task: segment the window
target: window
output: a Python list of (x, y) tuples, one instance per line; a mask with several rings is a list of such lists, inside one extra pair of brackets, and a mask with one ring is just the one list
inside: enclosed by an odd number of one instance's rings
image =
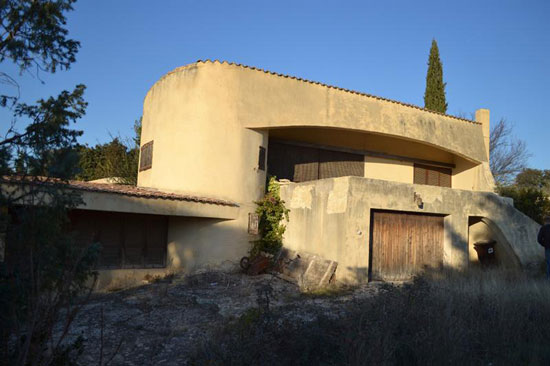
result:
[(414, 184), (420, 184), (445, 187), (451, 187), (451, 182), (452, 170), (449, 168), (438, 167), (418, 164), (414, 164)]
[(261, 146), (259, 148), (259, 156), (258, 169), (264, 171), (265, 171), (266, 153), (266, 148)]
[(268, 168), (268, 173), (275, 176), (280, 179), (288, 179), (294, 182), (302, 182), (335, 177), (350, 176), (364, 176), (364, 156), (359, 154), (331, 150), (324, 148), (317, 148), (313, 146), (301, 146), (291, 143), (293, 142), (269, 141)]
[(166, 252), (168, 225), (168, 217), (159, 215), (135, 214), (87, 210), (73, 210), (70, 214), (71, 226), (76, 232), (76, 242), (80, 245), (85, 246), (94, 243), (100, 243), (101, 247), (98, 264), (98, 269), (141, 268), (166, 268)]
[(139, 171), (143, 171), (152, 168), (153, 143), (153, 141), (150, 141), (142, 146), (140, 150), (140, 158)]

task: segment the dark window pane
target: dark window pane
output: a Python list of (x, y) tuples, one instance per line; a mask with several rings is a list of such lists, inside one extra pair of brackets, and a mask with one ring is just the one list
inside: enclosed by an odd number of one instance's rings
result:
[(440, 173), (440, 186), (445, 187), (451, 187), (451, 179), (452, 171), (453, 170), (449, 169), (442, 168), (441, 172)]
[(427, 184), (427, 173), (426, 169), (421, 166), (414, 165), (414, 181), (412, 181), (416, 184)]
[(423, 184), (437, 186), (447, 187), (451, 188), (451, 182), (452, 170), (448, 168), (439, 167), (416, 164), (414, 166), (414, 184)]
[(320, 156), (319, 179), (347, 176), (364, 176), (364, 159), (363, 155), (327, 150), (320, 150)]
[(260, 146), (259, 149), (259, 156), (258, 169), (264, 171), (265, 171), (266, 150), (264, 147)]
[(364, 176), (364, 155), (336, 151), (304, 146), (300, 146), (289, 143), (270, 141), (268, 155), (268, 171), (270, 175), (274, 175), (279, 179), (287, 179), (296, 182), (302, 182), (326, 178), (346, 176)]
[(319, 150), (313, 148), (287, 145), (287, 147), (291, 148), (289, 152), (293, 155), (289, 157), (294, 164), (293, 182), (304, 182), (319, 179)]
[(167, 216), (80, 210), (74, 210), (71, 214), (71, 221), (78, 234), (77, 238), (80, 245), (88, 245), (92, 242), (99, 242), (101, 246), (100, 256), (98, 266), (103, 269), (166, 267), (167, 228), (168, 220)]
[(308, 181), (318, 179), (319, 159), (319, 153), (317, 149), (274, 142), (270, 142), (268, 154), (268, 170), (269, 174), (275, 176), (279, 179), (287, 179), (296, 182)]
[(139, 171), (150, 169), (152, 166), (153, 143), (153, 142), (154, 141), (150, 141), (142, 146), (140, 150), (140, 158)]

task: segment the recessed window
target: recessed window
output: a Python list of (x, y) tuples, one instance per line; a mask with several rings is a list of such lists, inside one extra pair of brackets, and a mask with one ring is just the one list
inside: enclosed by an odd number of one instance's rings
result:
[(264, 171), (265, 171), (266, 153), (266, 148), (261, 146), (259, 148), (259, 154), (258, 169)]
[(140, 158), (139, 171), (143, 171), (152, 168), (153, 143), (153, 141), (150, 141), (142, 146), (140, 150)]
[(101, 247), (97, 264), (99, 269), (142, 268), (166, 268), (168, 217), (159, 215), (136, 214), (88, 210), (74, 210), (70, 213), (71, 225), (76, 234), (76, 241), (78, 245), (86, 246), (96, 243), (100, 243)]
[(274, 141), (270, 140), (269, 144), (268, 167), (269, 170), (268, 174), (275, 176), (279, 179), (288, 179), (294, 182), (302, 182), (328, 178), (348, 176), (364, 176), (364, 155), (331, 150), (324, 148), (317, 148), (313, 146), (300, 146), (294, 142), (290, 141)]
[(448, 168), (438, 167), (418, 164), (414, 164), (414, 184), (420, 184), (445, 187), (451, 187), (451, 182), (452, 170)]

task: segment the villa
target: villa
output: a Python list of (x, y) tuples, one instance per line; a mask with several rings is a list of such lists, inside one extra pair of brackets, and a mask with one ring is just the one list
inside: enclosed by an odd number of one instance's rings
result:
[(543, 258), (535, 237), (539, 226), (513, 207), (513, 202), (494, 193), (494, 181), (489, 168), (489, 110), (477, 110), (474, 121), (434, 112), (404, 103), (242, 65), (215, 61), (200, 61), (171, 71), (152, 86), (144, 100), (138, 185), (133, 187), (105, 183), (73, 182), (72, 187), (81, 191), (86, 204), (71, 214), (83, 242), (100, 241), (103, 247), (100, 263), (103, 285), (120, 276), (141, 276), (175, 270), (193, 271), (203, 267), (237, 266), (240, 258), (246, 255), (255, 236), (249, 226), (249, 218), (256, 210), (255, 202), (264, 195), (268, 175), (280, 179), (281, 195), (291, 211), (283, 246), (296, 251), (315, 254), (338, 263), (336, 278), (341, 281), (404, 280), (428, 266), (464, 269), (478, 261), (474, 242), (495, 241), (495, 258), (500, 265), (521, 268), (535, 267)]

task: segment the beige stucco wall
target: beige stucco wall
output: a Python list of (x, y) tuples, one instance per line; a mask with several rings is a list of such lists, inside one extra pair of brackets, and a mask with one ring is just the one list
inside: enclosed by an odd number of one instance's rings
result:
[[(360, 148), (454, 163), (457, 158), (476, 164), (487, 161), (481, 124), (429, 112), (393, 102), (287, 77), (283, 77), (249, 68), (217, 62), (198, 62), (177, 69), (161, 78), (148, 92), (144, 101), (142, 136), (141, 145), (154, 140), (152, 168), (138, 173), (138, 185), (170, 191), (227, 199), (241, 203), (254, 201), (264, 193), (265, 172), (257, 171), (259, 146), (267, 147), (267, 141), (271, 130), (275, 136), (277, 130), (298, 128), (316, 138), (316, 142), (347, 146), (351, 140)], [(383, 164), (376, 164), (373, 177), (385, 176), (396, 177), (396, 163), (388, 162), (388, 172), (384, 172)], [(468, 181), (476, 178), (470, 173), (464, 175), (457, 187), (464, 189), (468, 186), (476, 187)], [(355, 132), (354, 138), (350, 138), (350, 132)]]
[(253, 174), (257, 166), (258, 146), (266, 146), (269, 128), (312, 127), (333, 128), (370, 133), (369, 146), (382, 149), (389, 145), (382, 139), (394, 137), (407, 141), (418, 141), (439, 151), (462, 157), (475, 162), (486, 161), (482, 125), (428, 112), (396, 103), (332, 88), (225, 63), (211, 62), (199, 62), (175, 70), (162, 78), (149, 91), (144, 102), (142, 137), (142, 145), (154, 139), (153, 168), (139, 173), (137, 185), (184, 192), (230, 199), (239, 202), (248, 201), (263, 190), (263, 173)]
[(490, 170), (489, 163), (485, 162), (477, 165), (464, 159), (456, 159), (456, 166), (453, 170), (452, 184), (452, 188), (466, 190), (494, 192), (495, 186), (494, 179)]
[(257, 171), (259, 146), (267, 146), (267, 133), (243, 128), (236, 116), (236, 106), (233, 93), (224, 83), (228, 76), (221, 72), (202, 72), (199, 66), (190, 66), (173, 74), (166, 76), (151, 89), (145, 98), (142, 125), (141, 145), (154, 140), (152, 168), (138, 173), (138, 185), (166, 190), (220, 198), (240, 202), (249, 202), (262, 195), (265, 179), (265, 172)]
[(408, 162), (365, 156), (365, 165), (364, 176), (367, 178), (377, 179), (407, 183), (413, 183), (414, 165), (412, 162)]
[[(352, 282), (367, 280), (369, 252), (370, 214), (372, 209), (396, 210), (423, 213), (435, 213), (445, 215), (444, 261), (446, 265), (455, 268), (467, 268), (469, 261), (469, 243), (468, 216), (488, 217), (507, 240), (522, 266), (526, 268), (536, 268), (543, 259), (543, 254), (535, 239), (540, 226), (518, 211), (506, 200), (502, 199), (494, 193), (469, 191), (438, 187), (400, 183), (356, 177), (342, 177), (302, 183), (291, 183), (281, 186), (281, 194), (291, 211), (290, 218), (285, 235), (285, 245), (291, 249), (312, 252), (338, 262), (337, 279)], [(423, 208), (419, 208), (413, 199), (416, 192), (424, 202)]]
[(475, 120), (483, 125), (482, 126), (483, 136), (486, 155), (487, 155), (487, 160), (489, 160), (490, 154), (490, 111), (487, 109), (478, 109), (475, 114)]
[(217, 268), (221, 266), (225, 268), (237, 268), (241, 258), (246, 255), (251, 247), (250, 241), (256, 238), (247, 232), (248, 212), (254, 212), (256, 206), (249, 204), (241, 208), (239, 217), (235, 220), (222, 220), (176, 217), (171, 217), (169, 222), (168, 237), (168, 264), (171, 269), (186, 272), (191, 272), (199, 268)]
[(143, 268), (144, 269), (123, 269), (99, 270), (97, 280), (95, 284), (95, 289), (101, 291), (111, 291), (123, 289), (134, 286), (143, 284), (155, 277), (157, 278), (161, 278), (171, 273), (170, 268), (151, 268), (147, 269)]

